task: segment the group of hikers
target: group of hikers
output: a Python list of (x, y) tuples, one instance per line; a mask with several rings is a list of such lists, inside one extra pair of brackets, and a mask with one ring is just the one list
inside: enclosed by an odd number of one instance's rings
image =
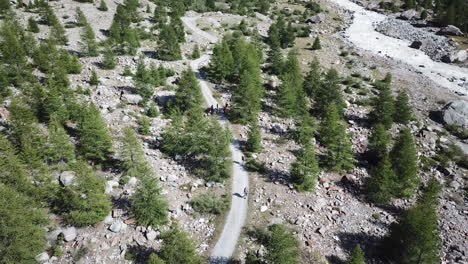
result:
[(228, 108), (228, 104), (226, 103), (224, 107), (222, 108), (221, 109), (217, 103), (215, 108), (214, 105), (212, 105), (205, 110), (206, 115), (212, 115), (216, 113), (221, 113), (222, 110), (222, 113), (226, 114)]

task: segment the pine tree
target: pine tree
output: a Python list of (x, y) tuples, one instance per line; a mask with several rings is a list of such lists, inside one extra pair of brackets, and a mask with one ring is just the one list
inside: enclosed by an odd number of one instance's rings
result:
[(112, 208), (110, 199), (105, 193), (105, 181), (102, 177), (97, 177), (92, 169), (83, 161), (79, 161), (71, 165), (71, 169), (75, 172), (75, 183), (64, 187), (60, 188), (56, 196), (55, 205), (57, 212), (63, 215), (68, 223), (79, 226), (93, 225), (103, 220), (108, 214)]
[(416, 147), (411, 132), (407, 127), (400, 132), (399, 138), (397, 138), (390, 154), (393, 166), (396, 176), (395, 188), (394, 193), (397, 197), (403, 197), (408, 198), (412, 196), (420, 183), (418, 176), (417, 157)]
[(315, 148), (311, 142), (305, 144), (298, 157), (296, 161), (292, 164), (290, 173), (291, 179), (295, 186), (298, 191), (305, 191), (310, 192), (314, 191), (317, 182), (319, 171), (318, 163), (315, 155)]
[(192, 59), (196, 59), (200, 58), (200, 50), (198, 45), (195, 45), (194, 49), (191, 56)]
[(177, 91), (176, 92), (174, 105), (183, 113), (192, 112), (201, 112), (201, 107), (203, 103), (203, 99), (200, 86), (196, 77), (193, 71), (189, 68), (183, 72), (181, 78), (179, 82)]
[(154, 177), (147, 176), (140, 178), (140, 184), (136, 192), (132, 197), (132, 203), (131, 210), (137, 221), (139, 225), (146, 226), (151, 226), (155, 227), (167, 223), (168, 202), (162, 197), (161, 193), (161, 189), (158, 180)]
[(397, 96), (395, 104), (396, 111), (394, 113), (394, 121), (399, 123), (402, 124), (407, 124), (412, 120), (413, 116), (412, 109), (409, 101), (409, 97), (406, 91), (404, 90), (400, 90)]
[(304, 84), (304, 90), (307, 95), (313, 98), (317, 97), (316, 96), (317, 91), (319, 90), (322, 85), (320, 68), (320, 64), (317, 58), (315, 57), (310, 66), (310, 70), (309, 71), (305, 77)]
[(390, 253), (390, 257), (402, 264), (422, 263), (435, 264), (440, 262), (441, 241), (438, 232), (438, 217), (437, 215), (438, 195), (441, 189), (440, 185), (433, 177), (425, 188), (422, 196), (415, 206), (406, 211), (399, 222), (391, 226), (390, 234), (386, 240), (386, 251)]
[(120, 155), (122, 160), (122, 167), (125, 172), (127, 176), (140, 178), (152, 176), (151, 170), (146, 160), (141, 143), (136, 134), (133, 128), (129, 127), (124, 129), (124, 135), (122, 139), (123, 144)]
[(161, 237), (163, 241), (159, 254), (161, 258), (165, 264), (178, 264), (182, 263), (191, 264), (201, 264), (206, 262), (196, 253), (195, 248), (187, 233), (181, 231), (177, 224), (173, 223), (171, 226), (170, 230), (161, 234)]
[(116, 44), (117, 51), (122, 54), (130, 54), (132, 55), (136, 53), (136, 49), (140, 46), (138, 35), (135, 30), (131, 28), (131, 21), (130, 11), (127, 10), (127, 6), (119, 5), (118, 4), (116, 12), (113, 19), (113, 22), (109, 30), (109, 37), (112, 42)]
[(37, 263), (35, 257), (45, 249), (46, 244), (44, 227), (47, 223), (47, 215), (44, 209), (37, 207), (37, 202), (26, 195), (17, 191), (9, 186), (0, 183), (0, 221), (1, 225), (0, 232), (0, 263)]
[(312, 46), (312, 50), (319, 50), (321, 49), (321, 45), (319, 37), (317, 36), (314, 41)]
[(258, 120), (254, 119), (250, 124), (249, 129), (247, 143), (247, 147), (249, 152), (260, 152), (262, 148), (261, 143), (262, 140), (260, 128), (258, 122)]
[(98, 55), (98, 46), (96, 42), (96, 39), (95, 34), (90, 24), (89, 23), (85, 23), (81, 33), (81, 38), (82, 42), (81, 45), (82, 53), (86, 56), (91, 56), (93, 57)]
[(28, 69), (27, 62), (26, 52), (18, 35), (18, 29), (13, 25), (12, 21), (4, 20), (0, 28), (0, 36), (2, 36), (0, 39), (0, 50), (2, 62), (6, 65), (4, 69), (8, 76), (10, 81), (11, 82), (16, 84), (19, 83), (24, 74), (25, 69)]
[(331, 170), (340, 172), (349, 170), (354, 167), (354, 160), (350, 136), (346, 130), (346, 125), (339, 113), (335, 104), (328, 105), (320, 130), (321, 140), (323, 144), (327, 149), (326, 154), (326, 164)]
[(359, 244), (354, 248), (354, 249), (348, 261), (347, 260), (347, 264), (365, 264), (365, 258), (362, 250)]
[(75, 158), (75, 145), (71, 142), (70, 138), (56, 116), (52, 116), (50, 121), (49, 128), (49, 136), (47, 140), (47, 153), (46, 158), (51, 162), (68, 161), (73, 161)]
[(152, 253), (149, 258), (147, 262), (145, 263), (150, 264), (165, 264), (165, 263), (157, 254), (153, 253)]
[(270, 64), (270, 69), (272, 74), (278, 75), (282, 73), (283, 71), (284, 65), (283, 56), (280, 48), (279, 45), (271, 48), (270, 52), (269, 50), (269, 55), (268, 60)]
[(379, 162), (379, 164), (375, 167), (371, 168), (370, 173), (371, 176), (368, 181), (366, 186), (367, 190), (367, 196), (369, 200), (377, 204), (381, 205), (386, 204), (390, 201), (393, 196), (392, 193), (393, 187), (395, 183), (395, 176), (390, 159), (386, 154)]
[(30, 17), (28, 20), (28, 30), (31, 32), (35, 33), (39, 33), (40, 31), (37, 21), (33, 18), (35, 17)]
[(153, 20), (158, 27), (161, 28), (166, 24), (168, 20), (167, 16), (167, 12), (165, 7), (161, 5), (158, 5), (155, 9), (154, 11)]
[(296, 133), (296, 138), (295, 138), (298, 144), (305, 145), (311, 142), (313, 138), (314, 134), (314, 121), (308, 112), (305, 112), (301, 117), (297, 119), (296, 128), (297, 128)]
[(105, 49), (103, 57), (102, 66), (103, 69), (110, 70), (115, 69), (116, 65), (116, 57), (114, 51), (108, 45)]
[(78, 27), (82, 27), (86, 25), (87, 24), (89, 24), (86, 17), (81, 9), (79, 7), (75, 9), (76, 16), (75, 14), (76, 20), (76, 24)]
[(220, 44), (216, 45), (213, 50), (213, 55), (210, 62), (210, 73), (211, 77), (219, 82), (222, 82), (226, 80), (234, 74), (235, 70), (234, 60), (233, 55), (228, 44), (226, 40), (223, 40)]
[(51, 14), (51, 22), (50, 27), (51, 25), (50, 34), (50, 38), (57, 43), (61, 45), (66, 45), (68, 41), (68, 39), (66, 35), (66, 32), (63, 26), (60, 21), (53, 12), (51, 8), (49, 7)]
[(209, 9), (207, 10), (214, 11), (216, 9), (215, 0), (206, 0), (206, 7)]
[(281, 116), (287, 117), (291, 117), (300, 114), (305, 111), (306, 103), (304, 100), (305, 96), (303, 89), (303, 76), (300, 69), (299, 63), (297, 58), (296, 51), (292, 50), (289, 54), (284, 66), (285, 71), (283, 73), (280, 77), (282, 84), (279, 89), (277, 96), (277, 101), (278, 111)]
[(370, 137), (366, 155), (368, 161), (372, 164), (376, 164), (380, 162), (384, 156), (388, 154), (388, 150), (389, 144), (390, 139), (387, 131), (382, 124), (377, 124), (375, 127), (371, 137)]
[(93, 70), (91, 74), (91, 77), (89, 83), (90, 85), (95, 86), (99, 85), (100, 81), (99, 82), (99, 78), (96, 71)]
[(17, 150), (15, 148), (7, 138), (0, 134), (0, 153), (2, 153), (2, 157), (0, 160), (0, 186), (4, 185), (8, 187), (8, 189), (16, 190), (16, 191), (27, 194), (31, 192), (32, 186), (30, 179), (29, 179), (25, 164), (21, 160), (17, 154)]
[(372, 101), (373, 109), (369, 115), (371, 120), (374, 124), (381, 123), (387, 129), (391, 128), (393, 121), (393, 116), (395, 112), (395, 102), (391, 92), (390, 85), (385, 84), (380, 87), (380, 90), (378, 96), (374, 98), (373, 103)]
[(272, 50), (276, 48), (280, 48), (281, 47), (280, 30), (280, 24), (281, 18), (279, 18), (277, 23), (271, 25), (268, 32), (268, 37), (267, 42)]
[(101, 115), (98, 109), (94, 104), (89, 104), (83, 111), (82, 117), (78, 124), (78, 129), (80, 137), (79, 146), (79, 150), (86, 158), (100, 162), (106, 161), (112, 153), (112, 139), (106, 126), (106, 124)]
[(315, 104), (315, 108), (320, 117), (326, 115), (326, 110), (329, 105), (334, 104), (339, 114), (339, 115), (343, 115), (345, 106), (340, 85), (340, 79), (337, 71), (333, 68), (328, 71), (322, 84), (316, 92), (314, 98)]
[(288, 231), (284, 225), (274, 224), (269, 227), (270, 234), (267, 239), (266, 247), (267, 251), (265, 258), (268, 262), (266, 263), (277, 264), (295, 264), (299, 263), (300, 251), (299, 246), (300, 244), (298, 240), (293, 234)]
[(67, 73), (70, 74), (77, 74), (81, 73), (82, 68), (81, 65), (80, 60), (79, 62), (78, 56), (74, 55), (70, 56), (67, 56), (70, 58), (67, 67)]
[(260, 99), (263, 93), (259, 72), (255, 71), (243, 70), (239, 76), (240, 82), (235, 91), (233, 97), (233, 101), (234, 103), (230, 114), (233, 119), (237, 121), (242, 123), (246, 123), (252, 120), (256, 117), (258, 113), (261, 108), (261, 104)]
[(158, 54), (159, 59), (164, 60), (170, 61), (179, 60), (182, 58), (179, 44), (177, 34), (171, 26), (167, 25), (163, 25), (159, 36), (160, 40), (160, 44)]
[(280, 29), (281, 47), (284, 49), (291, 45), (293, 45), (295, 40), (295, 31), (293, 27), (291, 22), (289, 22), (287, 28), (284, 28), (282, 33)]
[(108, 11), (108, 8), (106, 3), (105, 0), (101, 0), (100, 4), (98, 8), (99, 11), (104, 11), (102, 12), (107, 11)]
[(0, 14), (6, 13), (6, 12), (10, 10), (11, 6), (10, 5), (10, 1), (8, 0), (0, 0)]

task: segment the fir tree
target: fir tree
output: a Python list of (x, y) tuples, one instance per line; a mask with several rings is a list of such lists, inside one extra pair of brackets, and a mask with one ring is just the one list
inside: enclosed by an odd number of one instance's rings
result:
[(150, 264), (165, 264), (165, 263), (157, 254), (153, 253), (152, 253), (149, 258), (147, 262), (145, 263)]
[(0, 160), (0, 186), (6, 185), (8, 189), (15, 190), (19, 192), (28, 194), (31, 192), (32, 186), (30, 179), (29, 179), (25, 164), (21, 160), (17, 154), (17, 150), (15, 148), (7, 138), (0, 134), (0, 153), (2, 153), (2, 157)]
[(105, 1), (106, 0), (101, 0), (100, 3), (100, 4), (98, 8), (99, 11), (107, 11), (108, 9), (107, 5)]
[(198, 45), (195, 45), (194, 49), (191, 56), (192, 59), (196, 59), (200, 58), (200, 50)]
[(140, 45), (138, 36), (134, 29), (131, 28), (131, 18), (126, 6), (118, 5), (116, 12), (113, 19), (113, 22), (109, 30), (109, 37), (112, 42), (116, 44), (117, 50), (122, 54), (134, 54), (139, 46)]
[(209, 9), (207, 10), (214, 11), (216, 9), (215, 0), (206, 0), (206, 7)]
[(40, 31), (37, 21), (33, 18), (35, 17), (30, 17), (28, 20), (28, 30), (31, 32), (35, 33), (39, 33)]
[(362, 250), (359, 244), (354, 248), (354, 249), (350, 257), (347, 262), (347, 264), (365, 264), (365, 258)]
[(370, 173), (371, 177), (369, 179), (367, 183), (367, 196), (369, 200), (375, 203), (380, 205), (387, 204), (391, 199), (393, 197), (392, 193), (394, 182), (396, 177), (391, 164), (390, 159), (387, 154), (381, 159), (376, 167), (371, 168)]
[(71, 169), (75, 172), (75, 183), (61, 188), (56, 196), (55, 205), (57, 212), (65, 216), (65, 219), (71, 224), (81, 226), (93, 225), (103, 220), (108, 214), (112, 208), (110, 199), (105, 193), (105, 183), (104, 179), (96, 176), (92, 168), (90, 168), (84, 161), (78, 161), (72, 165)]
[(132, 203), (131, 210), (137, 221), (139, 225), (146, 226), (151, 226), (155, 227), (167, 223), (168, 202), (162, 197), (161, 193), (161, 189), (158, 180), (154, 177), (147, 176), (140, 178), (139, 186), (136, 192), (132, 197)]
[(175, 97), (175, 105), (180, 111), (184, 113), (191, 112), (197, 112), (201, 111), (201, 107), (203, 102), (203, 99), (200, 86), (196, 77), (193, 71), (189, 68), (183, 72), (181, 77)]
[(305, 111), (306, 102), (304, 101), (305, 95), (303, 89), (303, 76), (300, 69), (299, 63), (297, 58), (296, 51), (292, 50), (288, 55), (287, 61), (285, 63), (285, 71), (280, 77), (282, 84), (279, 89), (277, 96), (278, 111), (281, 116), (290, 117), (300, 114)]
[(108, 159), (112, 152), (112, 140), (108, 130), (106, 124), (101, 115), (98, 109), (94, 104), (89, 104), (83, 111), (82, 117), (78, 124), (78, 129), (80, 137), (79, 146), (79, 150), (86, 158), (100, 162), (104, 162)]
[(99, 85), (100, 81), (99, 82), (99, 78), (96, 71), (93, 70), (91, 74), (91, 77), (89, 83), (90, 85), (95, 86)]
[(10, 10), (11, 6), (10, 5), (10, 1), (8, 0), (0, 0), (0, 12), (1, 14), (5, 13)]
[(37, 201), (22, 193), (17, 192), (15, 189), (0, 183), (0, 220), (1, 224), (0, 233), (0, 263), (37, 263), (35, 257), (45, 249), (46, 244), (44, 227), (47, 223), (47, 215), (44, 209), (37, 207)]
[(216, 45), (213, 50), (213, 55), (210, 62), (210, 69), (211, 77), (219, 82), (225, 81), (228, 77), (232, 77), (235, 71), (234, 58), (229, 46), (226, 40), (223, 40), (220, 44)]
[(145, 116), (143, 116), (138, 119), (139, 125), (138, 132), (142, 135), (148, 136), (152, 134), (151, 133), (150, 126), (151, 126), (150, 119)]
[(395, 190), (394, 193), (397, 197), (403, 197), (407, 198), (411, 197), (414, 193), (419, 184), (418, 172), (417, 165), (417, 156), (416, 147), (413, 138), (409, 129), (405, 128), (400, 133), (399, 137), (397, 138), (390, 154), (392, 162), (393, 167), (396, 174)]
[(289, 22), (287, 28), (284, 28), (280, 35), (281, 41), (281, 47), (284, 49), (294, 44), (295, 38), (295, 31), (293, 27), (291, 22)]
[(82, 68), (81, 65), (80, 60), (79, 62), (78, 56), (74, 55), (73, 56), (69, 56), (69, 62), (67, 66), (67, 73), (72, 74), (77, 74), (81, 73)]
[(116, 57), (114, 51), (108, 45), (105, 49), (103, 57), (102, 66), (103, 69), (110, 70), (114, 69), (116, 66)]
[(425, 188), (422, 196), (415, 206), (411, 208), (406, 212), (398, 223), (392, 225), (389, 237), (386, 240), (386, 251), (390, 253), (390, 257), (394, 260), (404, 264), (417, 263), (424, 263), (433, 264), (440, 263), (440, 258), (439, 254), (441, 249), (441, 242), (438, 232), (437, 201), (441, 186), (433, 177)]
[(291, 179), (295, 186), (298, 191), (305, 191), (310, 192), (314, 191), (317, 182), (319, 171), (318, 163), (315, 155), (315, 149), (312, 143), (308, 142), (310, 143), (306, 143), (296, 160), (293, 164), (290, 171)]
[(313, 138), (314, 130), (314, 121), (308, 112), (305, 112), (301, 117), (297, 119), (296, 128), (297, 126), (296, 135), (296, 140), (298, 144), (305, 145), (309, 143), (310, 143)]
[(120, 155), (122, 159), (122, 167), (125, 171), (127, 176), (141, 178), (148, 176), (152, 176), (151, 172), (146, 161), (141, 143), (136, 134), (133, 128), (129, 127), (124, 129), (124, 135), (122, 139), (123, 146)]
[(82, 27), (86, 25), (87, 24), (89, 24), (86, 17), (81, 9), (79, 7), (75, 9), (76, 16), (75, 14), (76, 20), (76, 24), (78, 27)]
[(319, 50), (321, 49), (321, 45), (319, 37), (317, 36), (314, 41), (312, 46), (312, 50)]
[(343, 115), (345, 106), (344, 100), (343, 100), (341, 88), (339, 83), (340, 79), (337, 71), (333, 68), (328, 71), (322, 84), (316, 92), (314, 98), (315, 104), (315, 108), (320, 116), (326, 115), (327, 107), (333, 103), (336, 107), (337, 112), (338, 110), (339, 115)]
[(400, 90), (397, 96), (395, 104), (396, 111), (394, 113), (394, 118), (395, 122), (397, 122), (401, 124), (407, 124), (412, 120), (413, 116), (412, 110), (407, 92), (404, 90)]
[(75, 145), (71, 142), (70, 138), (56, 116), (52, 116), (50, 121), (49, 128), (49, 136), (47, 140), (47, 153), (46, 157), (50, 162), (69, 161), (73, 161), (75, 158)]
[(98, 55), (98, 46), (96, 42), (96, 39), (95, 34), (90, 24), (89, 23), (85, 23), (81, 33), (81, 38), (82, 42), (81, 45), (82, 53), (86, 56), (91, 56), (93, 57)]
[(165, 7), (160, 5), (158, 5), (155, 9), (154, 11), (153, 20), (158, 27), (161, 28), (166, 24), (168, 20), (167, 16), (167, 12)]
[(395, 102), (391, 92), (390, 85), (385, 84), (380, 87), (380, 90), (378, 96), (374, 98), (372, 105), (373, 105), (373, 109), (370, 114), (370, 118), (373, 123), (381, 123), (387, 129), (391, 128), (393, 121), (393, 116), (395, 112)]
[(257, 120), (255, 118), (250, 124), (249, 129), (247, 143), (247, 147), (249, 152), (260, 152), (262, 148), (261, 143), (262, 140), (260, 128)]
[(322, 85), (320, 68), (320, 64), (317, 58), (315, 57), (310, 66), (310, 70), (309, 71), (305, 77), (304, 84), (304, 90), (307, 95), (313, 98), (316, 98), (316, 94)]
[(50, 9), (52, 14), (52, 18), (50, 26), (51, 26), (50, 33), (50, 38), (57, 43), (61, 45), (66, 45), (68, 41), (65, 30), (59, 19), (56, 17), (52, 10), (53, 9)]
[(327, 148), (326, 155), (326, 164), (331, 170), (340, 172), (349, 170), (354, 167), (354, 160), (351, 142), (349, 134), (346, 131), (346, 125), (339, 113), (335, 104), (330, 104), (327, 109), (322, 124), (320, 132), (322, 144)]
[(275, 224), (269, 227), (270, 233), (266, 245), (267, 252), (265, 258), (268, 262), (266, 263), (279, 264), (295, 264), (299, 263), (300, 252), (299, 245), (300, 244), (297, 238), (287, 230), (285, 226), (277, 224)]
[(282, 73), (283, 71), (284, 65), (283, 56), (280, 48), (279, 45), (271, 48), (271, 50), (269, 52), (268, 62), (270, 63), (270, 69), (272, 74), (278, 75)]
[(187, 233), (181, 231), (177, 224), (173, 223), (171, 226), (170, 230), (161, 234), (161, 237), (163, 241), (159, 254), (160, 258), (164, 261), (165, 264), (178, 264), (182, 263), (191, 264), (202, 264), (206, 262), (197, 254), (194, 246)]
[(390, 141), (388, 133), (385, 128), (382, 124), (377, 124), (375, 127), (371, 137), (370, 137), (366, 155), (368, 160), (371, 164), (375, 164), (379, 163), (386, 154), (388, 154), (389, 141)]
[(159, 36), (160, 40), (160, 44), (158, 52), (158, 56), (161, 60), (165, 60), (170, 61), (179, 60), (182, 58), (179, 44), (177, 35), (173, 28), (168, 25), (163, 25)]

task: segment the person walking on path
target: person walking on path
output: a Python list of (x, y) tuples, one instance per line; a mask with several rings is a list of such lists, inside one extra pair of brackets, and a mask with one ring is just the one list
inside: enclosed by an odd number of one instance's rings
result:
[(246, 186), (244, 189), (244, 193), (243, 198), (246, 199), (248, 194), (248, 191)]

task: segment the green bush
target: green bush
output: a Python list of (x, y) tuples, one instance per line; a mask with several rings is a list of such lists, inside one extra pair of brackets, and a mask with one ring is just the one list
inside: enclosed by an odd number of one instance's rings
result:
[(462, 140), (468, 139), (468, 129), (466, 129), (460, 126), (454, 125), (446, 125), (445, 127), (449, 132), (457, 137)]
[(193, 208), (196, 212), (203, 213), (216, 214), (220, 214), (224, 212), (229, 206), (229, 201), (224, 197), (222, 198), (213, 193), (208, 193), (206, 194), (202, 194), (194, 198), (190, 203)]

